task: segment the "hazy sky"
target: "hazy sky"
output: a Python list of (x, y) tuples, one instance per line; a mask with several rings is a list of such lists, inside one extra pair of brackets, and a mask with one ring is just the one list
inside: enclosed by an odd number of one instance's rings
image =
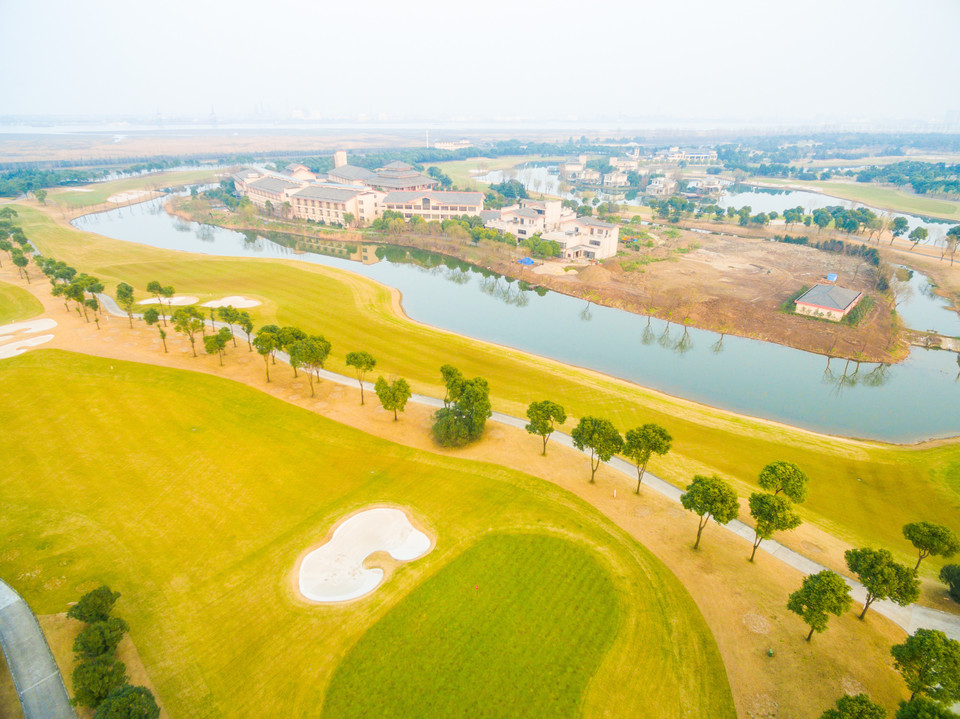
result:
[(632, 120), (765, 121), (795, 124), (835, 121), (949, 122), (960, 129), (960, 50), (960, 0), (593, 0), (520, 0), (381, 2), (263, 0), (138, 2), (97, 0), (2, 0), (0, 62), (5, 78), (1, 115), (189, 117), (248, 118), (258, 111), (269, 117), (411, 118), (456, 119), (528, 118), (542, 121)]

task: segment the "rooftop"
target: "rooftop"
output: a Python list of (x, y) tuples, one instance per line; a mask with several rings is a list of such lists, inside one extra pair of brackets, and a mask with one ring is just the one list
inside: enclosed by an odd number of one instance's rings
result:
[(328, 171), (328, 176), (336, 178), (342, 178), (350, 180), (368, 180), (377, 178), (376, 174), (364, 168), (350, 165), (345, 165)]
[(817, 284), (796, 300), (797, 304), (806, 304), (839, 311), (844, 311), (849, 307), (861, 296), (861, 292), (837, 286), (823, 285)]
[(365, 191), (359, 188), (355, 189), (314, 185), (310, 185), (294, 193), (295, 197), (308, 199), (335, 202), (345, 202)]
[(284, 179), (277, 177), (267, 176), (248, 184), (250, 187), (268, 192), (281, 193), (285, 190), (301, 187), (301, 183)]
[(599, 220), (589, 217), (583, 216), (576, 219), (579, 224), (586, 226), (591, 226), (601, 228), (611, 229), (618, 226), (617, 225)]
[(401, 188), (426, 185), (431, 187), (437, 185), (438, 181), (432, 178), (419, 174), (414, 174), (411, 176), (395, 177), (391, 176), (377, 175), (367, 180), (368, 184), (384, 187), (393, 188)]

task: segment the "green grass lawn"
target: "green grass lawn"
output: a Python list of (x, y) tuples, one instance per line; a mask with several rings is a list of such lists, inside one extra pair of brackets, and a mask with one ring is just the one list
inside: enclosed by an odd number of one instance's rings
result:
[(545, 158), (520, 155), (522, 156), (504, 156), (496, 158), (473, 158), (466, 160), (462, 160), (434, 163), (428, 163), (436, 166), (451, 178), (454, 185), (475, 190), (483, 190), (488, 187), (487, 183), (476, 182), (470, 170), (482, 169), (487, 172), (498, 170), (511, 169), (520, 164), (532, 161), (558, 161), (562, 158)]
[[(476, 608), (494, 607), (511, 623), (526, 615), (531, 630), (539, 628), (537, 657), (566, 661), (571, 651), (564, 643), (574, 617), (600, 634), (586, 642), (581, 667), (594, 671), (589, 681), (563, 690), (563, 712), (593, 716), (735, 716), (725, 671), (710, 632), (692, 599), (664, 565), (591, 506), (550, 484), (505, 468), (417, 451), (356, 431), (237, 383), (201, 374), (41, 349), (1, 362), (0, 453), (3, 457), (0, 572), (40, 615), (61, 612), (84, 592), (104, 582), (123, 594), (116, 611), (131, 625), (131, 636), (167, 709), (173, 717), (280, 717), (317, 715), (338, 663), (364, 658), (351, 652), (409, 620), (420, 596), (436, 603), (437, 616), (459, 616), (464, 597), (450, 586), (478, 563)], [(360, 600), (329, 606), (310, 605), (296, 598), (293, 569), (299, 555), (323, 541), (337, 521), (363, 507), (384, 502), (405, 507), (437, 543), (426, 557), (400, 565), (380, 588)], [(406, 638), (409, 656), (415, 656), (421, 637), (430, 648), (417, 691), (445, 692), (454, 667), (425, 627)], [(552, 674), (515, 683), (508, 664), (481, 668), (493, 684), (518, 692), (557, 693)], [(499, 654), (505, 634), (489, 627), (489, 636), (448, 634), (448, 647)], [(567, 583), (534, 591), (518, 586), (518, 571)], [(483, 628), (476, 615), (463, 615), (463, 632)], [(500, 695), (501, 706), (532, 701), (525, 696)], [(481, 594), (499, 588), (513, 593), (496, 598)], [(503, 547), (517, 548), (504, 562)]]
[[(811, 494), (801, 510), (805, 519), (850, 542), (884, 546), (909, 562), (914, 550), (901, 536), (902, 524), (923, 519), (944, 524), (960, 532), (960, 445), (954, 442), (919, 449), (872, 442), (851, 443), (737, 416), (664, 396), (596, 374), (415, 324), (394, 313), (389, 290), (367, 279), (341, 271), (303, 263), (208, 257), (162, 250), (109, 239), (58, 226), (41, 213), (24, 208), (20, 215), (25, 231), (43, 251), (111, 282), (129, 281), (144, 298), (146, 283), (155, 278), (203, 301), (232, 294), (253, 295), (265, 303), (251, 311), (257, 323), (295, 324), (310, 332), (322, 332), (334, 345), (328, 368), (346, 373), (344, 358), (348, 351), (367, 349), (378, 359), (377, 371), (407, 378), (415, 390), (442, 397), (438, 367), (450, 362), (468, 375), (488, 378), (495, 408), (522, 417), (530, 401), (549, 398), (562, 404), (575, 418), (588, 414), (609, 417), (622, 431), (650, 421), (664, 425), (674, 437), (673, 451), (662, 459), (655, 459), (650, 469), (682, 487), (695, 475), (718, 473), (732, 480), (743, 497), (753, 490), (759, 469), (775, 459), (796, 462), (811, 476)], [(927, 560), (921, 571), (934, 577), (943, 562)]]
[(73, 209), (97, 205), (103, 203), (113, 194), (138, 190), (152, 190), (209, 180), (214, 181), (217, 170), (211, 169), (156, 173), (108, 182), (96, 183), (84, 186), (84, 192), (66, 188), (51, 191), (46, 201), (50, 205), (57, 205)]
[(23, 288), (0, 281), (0, 325), (16, 321), (28, 319), (42, 313), (43, 307), (36, 298)]
[(867, 183), (855, 183), (822, 181), (799, 181), (765, 177), (754, 179), (765, 184), (781, 185), (786, 187), (799, 186), (809, 187), (838, 198), (859, 202), (883, 209), (960, 221), (960, 202), (930, 198), (909, 192)]
[(403, 600), (362, 637), (336, 669), (324, 707), (325, 717), (552, 717), (577, 716), (583, 692), (616, 634), (619, 617), (618, 597), (609, 574), (592, 550), (550, 535), (492, 535), (481, 540)]

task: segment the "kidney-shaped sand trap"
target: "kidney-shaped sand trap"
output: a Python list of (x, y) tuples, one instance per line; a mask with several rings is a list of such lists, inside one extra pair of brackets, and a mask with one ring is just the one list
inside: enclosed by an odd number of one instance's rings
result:
[(6, 359), (17, 355), (23, 352), (26, 348), (43, 344), (55, 338), (53, 334), (46, 334), (10, 342), (0, 345), (0, 359)]
[(413, 527), (404, 511), (397, 509), (380, 507), (362, 511), (348, 518), (337, 527), (330, 541), (306, 555), (300, 565), (299, 578), (299, 592), (309, 600), (319, 602), (339, 602), (358, 598), (374, 590), (383, 580), (383, 570), (376, 568), (363, 568), (363, 562), (368, 556), (379, 551), (385, 551), (398, 561), (410, 561), (426, 554), (431, 546), (430, 538)]
[(248, 308), (257, 306), (262, 303), (257, 300), (246, 298), (242, 296), (230, 296), (217, 300), (213, 300), (205, 303), (200, 306), (211, 308), (215, 308), (231, 306), (237, 309)]

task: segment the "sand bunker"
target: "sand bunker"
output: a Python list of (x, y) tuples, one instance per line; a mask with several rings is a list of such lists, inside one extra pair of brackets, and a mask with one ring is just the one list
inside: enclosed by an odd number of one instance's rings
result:
[(209, 301), (200, 306), (211, 308), (216, 308), (230, 306), (238, 309), (254, 307), (260, 305), (260, 301), (239, 296), (229, 296), (218, 300)]
[[(198, 298), (191, 296), (177, 296), (169, 298), (163, 298), (162, 303), (165, 305), (179, 306), (180, 305), (190, 305), (198, 302)], [(138, 304), (143, 305), (157, 304), (158, 302), (157, 298), (149, 298), (138, 302)]]
[(23, 352), (26, 348), (39, 345), (47, 342), (53, 339), (55, 335), (47, 334), (19, 340), (0, 345), (0, 359), (10, 358)]
[(134, 190), (136, 191), (131, 191), (114, 194), (107, 198), (107, 202), (118, 204), (135, 200), (154, 194), (154, 191), (150, 190)]
[(26, 334), (48, 330), (57, 326), (57, 322), (50, 318), (42, 318), (33, 320), (14, 323), (0, 326), (0, 341), (15, 334)]
[(318, 602), (335, 602), (355, 599), (371, 592), (381, 583), (384, 573), (380, 568), (364, 568), (363, 561), (374, 552), (385, 551), (398, 561), (410, 561), (426, 554), (431, 546), (431, 539), (413, 527), (404, 511), (391, 508), (375, 508), (363, 511), (348, 518), (337, 527), (330, 541), (306, 555), (301, 563), (299, 573), (299, 591), (307, 599)]

